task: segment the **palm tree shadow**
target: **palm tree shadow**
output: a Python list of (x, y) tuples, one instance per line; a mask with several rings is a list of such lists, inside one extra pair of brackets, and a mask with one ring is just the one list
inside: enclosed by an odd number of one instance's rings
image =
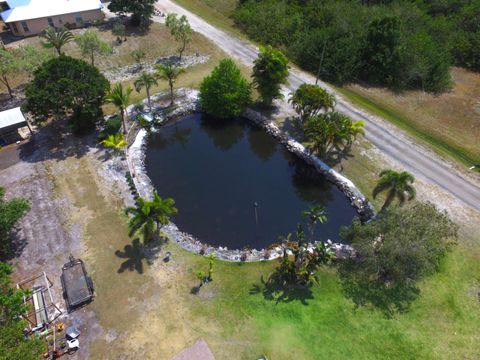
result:
[(143, 262), (146, 258), (141, 245), (140, 240), (137, 238), (132, 241), (132, 243), (125, 246), (123, 251), (119, 250), (115, 251), (115, 255), (121, 259), (125, 259), (121, 264), (116, 273), (122, 273), (127, 270), (131, 271), (135, 271), (140, 274), (143, 274), (144, 270)]
[(266, 281), (262, 275), (260, 284), (253, 284), (249, 292), (251, 295), (262, 294), (265, 300), (274, 301), (276, 304), (281, 303), (288, 303), (294, 301), (298, 301), (304, 305), (308, 305), (308, 300), (312, 300), (314, 298), (312, 292), (311, 285), (297, 285), (285, 283), (281, 274), (277, 271), (276, 271), (270, 275)]

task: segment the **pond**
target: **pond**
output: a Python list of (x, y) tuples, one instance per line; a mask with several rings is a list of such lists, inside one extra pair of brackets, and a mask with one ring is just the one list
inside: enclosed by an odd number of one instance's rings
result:
[(186, 117), (151, 134), (148, 140), (146, 155), (146, 170), (160, 197), (173, 197), (180, 212), (173, 219), (180, 230), (191, 234), (202, 242), (217, 246), (226, 246), (231, 249), (241, 249), (245, 247), (260, 249), (278, 242), (278, 237), (295, 231), (297, 223), (302, 221), (301, 212), (315, 204), (321, 204), (326, 208), (328, 220), (325, 224), (318, 224), (314, 233), (322, 240), (339, 241), (338, 233), (340, 226), (349, 224), (356, 213), (343, 193), (311, 167), (290, 153), (280, 144), (261, 129), (244, 120), (223, 121), (211, 119), (198, 113)]

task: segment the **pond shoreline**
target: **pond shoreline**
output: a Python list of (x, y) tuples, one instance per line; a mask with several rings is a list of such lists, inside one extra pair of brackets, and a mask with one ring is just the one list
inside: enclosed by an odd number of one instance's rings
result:
[[(260, 127), (277, 140), (291, 153), (312, 166), (328, 180), (338, 187), (342, 193), (346, 196), (359, 215), (361, 219), (365, 221), (373, 218), (375, 214), (372, 205), (355, 186), (352, 182), (328, 166), (315, 156), (310, 154), (306, 148), (287, 133), (280, 130), (276, 124), (259, 113), (251, 109), (247, 109), (242, 116)], [(271, 260), (280, 257), (283, 253), (281, 246), (273, 246), (269, 248), (260, 250), (254, 249), (243, 250), (212, 246), (200, 241), (190, 234), (181, 232), (173, 222), (162, 228), (163, 232), (172, 240), (188, 251), (205, 255), (214, 254), (221, 260), (240, 262)], [(137, 134), (133, 143), (128, 149), (128, 162), (139, 196), (146, 198), (151, 198), (154, 187), (145, 169), (145, 154), (146, 140), (148, 133), (142, 128)], [(163, 116), (162, 120), (163, 124), (197, 112), (201, 112), (198, 100), (198, 91), (185, 88), (181, 105)], [(329, 239), (327, 242), (335, 253), (338, 258), (349, 256), (353, 250), (349, 245), (331, 242)], [(132, 112), (133, 106), (126, 110)], [(309, 244), (312, 249), (314, 244)]]

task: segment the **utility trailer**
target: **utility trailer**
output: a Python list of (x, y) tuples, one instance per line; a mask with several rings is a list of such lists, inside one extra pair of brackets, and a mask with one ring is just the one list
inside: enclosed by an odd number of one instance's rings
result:
[(87, 274), (84, 263), (81, 259), (75, 259), (71, 254), (68, 262), (62, 268), (62, 272), (61, 279), (65, 301), (67, 305), (67, 309), (70, 311), (91, 301), (94, 296), (94, 292), (93, 283), (91, 279)]

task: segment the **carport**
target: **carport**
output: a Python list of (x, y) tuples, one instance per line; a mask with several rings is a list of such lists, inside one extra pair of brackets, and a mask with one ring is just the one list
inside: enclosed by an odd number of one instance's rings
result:
[(20, 107), (15, 108), (11, 109), (0, 112), (0, 145), (4, 145), (12, 143), (23, 139), (22, 135), (20, 134), (19, 129), (27, 127), (31, 135), (32, 131), (22, 112)]

